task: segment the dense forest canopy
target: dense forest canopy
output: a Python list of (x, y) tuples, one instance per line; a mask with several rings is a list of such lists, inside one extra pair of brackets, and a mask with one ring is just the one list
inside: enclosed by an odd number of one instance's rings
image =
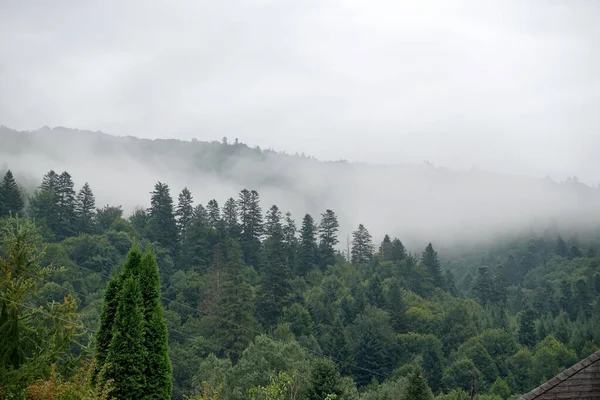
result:
[(127, 216), (138, 206), (146, 207), (148, 190), (156, 181), (167, 182), (175, 193), (188, 186), (197, 201), (207, 205), (209, 200), (235, 197), (244, 187), (257, 190), (266, 204), (275, 204), (297, 216), (307, 213), (317, 215), (327, 208), (335, 210), (340, 222), (340, 246), (346, 246), (346, 239), (360, 223), (367, 224), (375, 240), (380, 241), (386, 233), (401, 237), (406, 245), (421, 249), (433, 240), (441, 252), (477, 242), (495, 242), (498, 234), (539, 233), (554, 223), (562, 230), (582, 233), (584, 229), (595, 229), (593, 222), (600, 214), (600, 190), (572, 179), (559, 183), (550, 180), (498, 174), (476, 170), (452, 170), (427, 164), (370, 165), (345, 162), (322, 162), (306, 156), (289, 155), (247, 146), (233, 137), (212, 142), (117, 137), (98, 132), (83, 131), (58, 127), (21, 132), (0, 126), (0, 161), (6, 163), (0, 169), (11, 168), (30, 193), (39, 185), (41, 176), (51, 169), (58, 171), (67, 170), (77, 182), (87, 181), (96, 192), (98, 205), (120, 204)]
[[(100, 194), (92, 183), (75, 180), (67, 170), (47, 170), (35, 188), (28, 190), (14, 177), (27, 175), (10, 166), (0, 185), (0, 216), (2, 225), (0, 292), (0, 395), (41, 399), (142, 398), (211, 399), (468, 399), (473, 375), (483, 399), (503, 400), (515, 398), (600, 348), (600, 233), (590, 229), (568, 237), (555, 226), (452, 259), (441, 258), (434, 240), (418, 249), (405, 245), (403, 238), (391, 234), (375, 240), (368, 219), (355, 225), (346, 245), (339, 216), (352, 213), (327, 207), (316, 213), (289, 213), (285, 205), (267, 203), (259, 190), (241, 189), (235, 196), (199, 201), (193, 189), (172, 190), (168, 182), (157, 179), (141, 193), (151, 193), (144, 206), (126, 214), (119, 203), (104, 205), (95, 199)], [(596, 196), (593, 189), (574, 186), (580, 193), (583, 203)], [(123, 149), (119, 138), (106, 139)], [(600, 221), (590, 214), (589, 227)], [(216, 148), (228, 150), (230, 145), (213, 144)], [(265, 153), (256, 151), (255, 156), (264, 160)], [(126, 175), (118, 186), (127, 187)]]

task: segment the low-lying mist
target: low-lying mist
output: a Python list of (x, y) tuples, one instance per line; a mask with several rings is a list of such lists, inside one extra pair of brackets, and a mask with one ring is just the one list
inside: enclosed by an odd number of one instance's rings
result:
[(179, 192), (185, 185), (192, 191), (196, 203), (206, 204), (210, 199), (218, 199), (220, 206), (229, 197), (235, 197), (242, 188), (256, 189), (261, 196), (263, 212), (276, 203), (284, 212), (290, 210), (299, 226), (304, 213), (311, 213), (318, 222), (321, 212), (329, 208), (335, 211), (340, 221), (340, 246), (345, 248), (347, 236), (361, 223), (367, 226), (377, 244), (385, 233), (399, 237), (414, 251), (419, 251), (423, 243), (431, 241), (441, 247), (484, 243), (494, 238), (540, 231), (550, 227), (556, 230), (568, 230), (575, 226), (580, 230), (596, 228), (600, 219), (600, 198), (598, 190), (572, 180), (560, 184), (548, 179), (503, 175), (479, 171), (460, 171), (434, 167), (430, 164), (414, 165), (379, 166), (341, 162), (322, 162), (307, 157), (287, 155), (250, 148), (245, 145), (167, 140), (149, 140), (130, 137), (116, 137), (97, 132), (45, 127), (35, 132), (19, 132), (0, 127), (0, 164), (11, 169), (29, 191), (35, 188), (45, 173), (52, 169), (58, 172), (67, 171), (72, 175), (77, 189), (88, 181), (95, 195), (97, 206), (121, 204), (127, 215), (137, 206), (147, 207), (154, 184), (158, 181), (169, 183), (175, 203)]

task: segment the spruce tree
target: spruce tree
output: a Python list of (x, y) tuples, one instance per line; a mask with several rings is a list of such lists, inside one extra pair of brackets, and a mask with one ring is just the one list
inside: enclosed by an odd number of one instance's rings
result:
[(334, 265), (335, 261), (335, 253), (334, 246), (339, 243), (337, 235), (339, 228), (337, 217), (332, 210), (328, 209), (322, 214), (322, 218), (319, 227), (319, 236), (320, 240), (319, 245), (319, 252), (318, 256), (319, 266), (323, 269), (330, 265)]
[(12, 215), (18, 215), (22, 211), (24, 204), (19, 188), (10, 169), (5, 174), (2, 181), (0, 184), (0, 218)]
[(175, 254), (178, 238), (178, 228), (173, 209), (173, 202), (168, 185), (160, 182), (155, 184), (154, 190), (151, 194), (151, 206), (148, 211), (149, 219), (148, 235), (151, 240), (156, 242), (162, 247), (170, 251), (172, 255)]
[(419, 368), (417, 371), (413, 373), (409, 376), (408, 383), (404, 397), (404, 399), (409, 400), (433, 400), (434, 398), (433, 394), (430, 388), (427, 383), (427, 380), (422, 372)]
[(77, 220), (78, 231), (81, 233), (92, 233), (95, 221), (94, 221), (96, 212), (95, 197), (88, 183), (86, 182), (77, 194), (77, 199), (75, 208), (75, 212)]
[(193, 267), (198, 269), (202, 269), (206, 267), (210, 259), (209, 232), (210, 229), (208, 221), (208, 217), (205, 208), (200, 204), (195, 207), (193, 214), (181, 243), (181, 259), (180, 263), (182, 269), (186, 270)]
[(363, 224), (359, 224), (358, 229), (352, 233), (353, 238), (352, 243), (351, 259), (354, 264), (363, 264), (368, 262), (372, 259), (374, 250), (374, 246), (372, 242), (372, 238), (370, 234)]
[(221, 212), (217, 200), (213, 199), (208, 202), (206, 209), (207, 209), (208, 219), (209, 224), (213, 229), (220, 230), (222, 222), (221, 221)]
[(106, 361), (106, 371), (104, 375), (105, 382), (109, 380), (113, 380), (111, 396), (123, 400), (130, 400), (144, 398), (143, 394), (147, 383), (145, 374), (147, 365), (147, 351), (145, 345), (145, 323), (142, 296), (139, 281), (133, 276), (125, 276), (113, 326), (113, 334)]
[(397, 280), (395, 278), (390, 284), (388, 296), (387, 307), (390, 318), (390, 323), (395, 332), (400, 333), (405, 333), (407, 326), (407, 320), (406, 313), (408, 309), (403, 297), (400, 286)]
[(74, 184), (70, 174), (65, 171), (58, 176), (56, 184), (56, 208), (58, 212), (58, 220), (55, 232), (59, 238), (65, 238), (74, 235), (76, 231), (77, 223), (76, 212), (75, 208), (76, 204), (76, 193), (74, 189)]
[(531, 308), (526, 309), (520, 313), (519, 326), (518, 336), (519, 342), (523, 345), (531, 348), (535, 345), (536, 341), (535, 322), (535, 313)]
[(285, 248), (283, 244), (283, 228), (281, 222), (281, 213), (275, 204), (269, 211), (266, 218), (265, 229), (267, 236), (263, 246), (262, 267), (263, 272), (261, 282), (261, 288), (258, 300), (257, 315), (264, 326), (272, 327), (278, 320), (281, 314), (281, 309), (287, 305), (287, 298), (290, 291), (291, 272), (286, 262)]
[(283, 244), (285, 248), (286, 256), (286, 263), (292, 271), (296, 271), (297, 249), (298, 245), (297, 230), (294, 219), (292, 217), (291, 213), (287, 212), (285, 216), (285, 223), (282, 228), (283, 234)]
[(404, 260), (407, 256), (406, 250), (403, 244), (399, 239), (395, 238), (392, 242), (392, 261), (400, 261)]
[(261, 244), (260, 239), (263, 231), (262, 220), (262, 213), (259, 202), (259, 195), (255, 190), (249, 191), (245, 189), (240, 192), (238, 203), (238, 209), (241, 227), (241, 232), (240, 243), (243, 253), (245, 263), (252, 266), (257, 267), (259, 260), (259, 255)]
[(300, 235), (300, 241), (298, 251), (297, 271), (299, 275), (304, 276), (316, 265), (317, 259), (317, 247), (316, 240), (317, 228), (311, 215), (307, 213), (303, 219)]
[(241, 230), (238, 220), (238, 213), (236, 201), (232, 198), (229, 198), (225, 203), (223, 207), (222, 214), (222, 219), (227, 236), (231, 239), (237, 240), (239, 238)]
[(177, 222), (177, 226), (180, 237), (184, 237), (187, 228), (192, 218), (194, 209), (193, 206), (193, 197), (191, 193), (187, 187), (184, 187), (180, 193), (178, 197), (178, 204), (175, 213), (176, 220)]
[(569, 253), (568, 247), (567, 245), (561, 236), (558, 236), (556, 242), (555, 253), (560, 256), (563, 257), (567, 257)]
[(254, 315), (255, 309), (254, 304), (253, 291), (247, 279), (240, 246), (235, 241), (229, 241), (227, 255), (228, 261), (225, 268), (218, 314), (222, 316), (217, 332), (217, 336), (222, 343), (222, 347), (225, 351), (225, 355), (231, 358), (233, 362), (237, 361), (243, 351), (251, 341), (254, 335), (250, 329), (256, 329), (257, 324)]
[(158, 268), (154, 254), (146, 252), (141, 261), (139, 277), (145, 323), (145, 338), (144, 343), (147, 354), (145, 365), (145, 373), (146, 383), (143, 393), (143, 399), (167, 400), (171, 398), (173, 384), (172, 379), (172, 368), (168, 353), (168, 335), (167, 328), (163, 313), (163, 309), (160, 299), (160, 285)]
[(392, 244), (390, 236), (386, 234), (380, 246), (379, 250), (380, 256), (382, 261), (389, 261), (393, 260)]
[(476, 279), (476, 282), (473, 288), (473, 292), (475, 296), (479, 301), (482, 305), (486, 305), (494, 300), (494, 284), (491, 275), (487, 266), (483, 266), (478, 268), (478, 275)]
[(443, 280), (440, 263), (439, 262), (437, 253), (434, 249), (431, 243), (429, 243), (426, 248), (422, 255), (422, 259), (421, 260), (422, 264), (426, 266), (428, 271), (432, 278), (434, 285), (441, 288), (443, 284)]

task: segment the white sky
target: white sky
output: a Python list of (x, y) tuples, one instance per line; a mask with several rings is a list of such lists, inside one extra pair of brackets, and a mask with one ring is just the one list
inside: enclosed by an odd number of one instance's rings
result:
[(294, 152), (303, 152), (321, 158), (387, 163), (430, 161), (437, 165), (551, 176), (560, 180), (573, 175), (594, 186), (600, 181), (600, 2), (592, 0), (468, 1), (347, 0), (105, 1), (33, 1), (5, 0), (0, 2), (0, 123), (16, 129), (36, 129), (43, 125), (101, 130), (111, 134), (208, 140), (237, 137), (248, 144)]

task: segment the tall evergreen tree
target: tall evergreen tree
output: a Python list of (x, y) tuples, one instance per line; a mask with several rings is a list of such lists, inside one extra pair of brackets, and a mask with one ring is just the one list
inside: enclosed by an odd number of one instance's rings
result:
[(19, 188), (10, 169), (5, 174), (2, 181), (0, 184), (0, 218), (12, 215), (18, 215), (22, 211), (24, 204)]
[(232, 198), (229, 198), (225, 203), (223, 207), (222, 214), (222, 222), (223, 220), (225, 230), (229, 238), (237, 240), (239, 237), (241, 230), (238, 220), (238, 213), (236, 201)]
[(263, 266), (263, 272), (261, 282), (261, 288), (258, 299), (257, 315), (264, 326), (272, 327), (278, 320), (281, 314), (282, 308), (286, 306), (286, 302), (290, 289), (291, 272), (286, 262), (285, 248), (283, 244), (283, 228), (281, 222), (281, 213), (277, 206), (273, 205), (270, 209), (266, 217), (265, 229), (267, 237), (264, 243), (262, 260)]
[(166, 323), (164, 318), (162, 305), (160, 301), (160, 285), (158, 268), (155, 257), (152, 253), (146, 252), (141, 261), (139, 276), (145, 323), (145, 335), (144, 344), (147, 354), (144, 373), (146, 380), (146, 384), (142, 392), (145, 399), (167, 400), (171, 398), (173, 385), (172, 378), (172, 368), (168, 353), (168, 335)]
[(142, 297), (139, 282), (134, 276), (129, 276), (124, 279), (121, 293), (113, 326), (113, 336), (110, 344), (106, 364), (107, 368), (103, 377), (107, 380), (113, 380), (111, 395), (118, 399), (129, 400), (144, 398), (143, 393), (147, 383), (145, 374), (146, 370), (147, 351), (145, 345), (145, 323)]
[(403, 244), (399, 239), (395, 238), (392, 242), (392, 261), (400, 261), (404, 260), (407, 256), (407, 253), (405, 248)]
[(208, 221), (208, 217), (205, 208), (199, 203), (195, 208), (192, 216), (181, 242), (181, 254), (180, 267), (185, 270), (193, 267), (197, 269), (204, 269), (208, 264), (210, 260), (209, 231), (210, 229)]
[(297, 271), (299, 275), (304, 276), (316, 265), (317, 259), (317, 252), (318, 248), (316, 242), (317, 228), (311, 215), (307, 213), (303, 219), (300, 235), (300, 241), (298, 250)]
[(387, 234), (386, 234), (380, 246), (379, 251), (380, 256), (382, 261), (389, 261), (393, 260), (392, 245), (391, 239), (389, 235)]
[(151, 206), (148, 211), (149, 215), (149, 225), (148, 234), (150, 239), (156, 242), (162, 247), (168, 250), (174, 255), (178, 240), (178, 231), (177, 222), (175, 218), (173, 207), (173, 202), (168, 185), (160, 182), (157, 182), (151, 195)]
[(194, 209), (193, 204), (193, 198), (192, 194), (187, 187), (184, 187), (180, 193), (178, 197), (178, 204), (176, 209), (175, 214), (177, 225), (178, 230), (180, 237), (184, 237), (187, 228), (193, 216)]
[(260, 239), (263, 233), (262, 218), (262, 212), (260, 207), (259, 196), (255, 190), (249, 191), (245, 189), (240, 192), (238, 203), (238, 209), (241, 227), (241, 234), (240, 243), (244, 257), (244, 262), (249, 265), (258, 266), (260, 248), (261, 244)]
[(487, 266), (483, 266), (478, 268), (478, 273), (475, 284), (473, 288), (473, 292), (481, 304), (485, 306), (486, 305), (494, 300), (494, 283), (488, 267)]
[(398, 333), (405, 333), (407, 326), (407, 320), (406, 313), (408, 309), (403, 297), (400, 286), (397, 280), (395, 278), (390, 284), (388, 296), (387, 307), (390, 318), (390, 322), (393, 329)]
[(96, 210), (95, 197), (88, 183), (86, 182), (77, 194), (77, 199), (75, 207), (75, 212), (77, 220), (78, 231), (82, 233), (91, 233), (94, 228)]
[(75, 205), (76, 207), (76, 193), (74, 189), (74, 184), (70, 174), (65, 171), (57, 177), (56, 196), (56, 205), (58, 213), (58, 224), (55, 229), (55, 232), (59, 238), (65, 238), (75, 234), (77, 223)]
[(339, 243), (337, 235), (339, 228), (337, 217), (333, 211), (328, 208), (322, 215), (321, 221), (319, 225), (319, 239), (320, 237), (318, 258), (320, 269), (324, 269), (329, 265), (333, 265), (335, 262), (335, 251), (334, 246)]
[(422, 371), (418, 370), (409, 376), (408, 383), (404, 397), (404, 399), (409, 400), (433, 400), (434, 398), (433, 394)]
[(285, 223), (282, 228), (283, 234), (283, 244), (285, 248), (286, 256), (286, 263), (292, 271), (296, 270), (298, 239), (296, 235), (297, 234), (297, 230), (295, 222), (290, 212), (285, 213)]
[(569, 250), (567, 245), (561, 236), (558, 236), (556, 241), (555, 252), (558, 255), (562, 257), (567, 257), (569, 253)]
[(353, 238), (352, 243), (351, 259), (354, 264), (363, 264), (368, 262), (372, 259), (374, 250), (374, 246), (372, 242), (372, 238), (370, 234), (363, 224), (359, 224), (358, 229), (352, 233)]
[(530, 348), (534, 346), (536, 342), (535, 321), (535, 315), (534, 311), (530, 308), (526, 308), (520, 315), (518, 337), (521, 344)]
[(255, 308), (252, 288), (248, 282), (246, 275), (240, 247), (236, 242), (229, 241), (227, 255), (228, 261), (225, 268), (219, 307), (219, 313), (222, 317), (218, 330), (218, 337), (222, 342), (222, 347), (225, 351), (225, 355), (231, 358), (233, 362), (237, 361), (254, 336), (251, 330), (257, 326), (254, 316)]
[(434, 249), (431, 243), (429, 243), (422, 255), (422, 264), (426, 266), (433, 280), (434, 285), (438, 287), (442, 287), (443, 283), (441, 268), (438, 257), (437, 253)]
[(208, 221), (210, 226), (215, 229), (220, 229), (221, 221), (221, 212), (217, 200), (213, 199), (208, 202), (207, 207)]

